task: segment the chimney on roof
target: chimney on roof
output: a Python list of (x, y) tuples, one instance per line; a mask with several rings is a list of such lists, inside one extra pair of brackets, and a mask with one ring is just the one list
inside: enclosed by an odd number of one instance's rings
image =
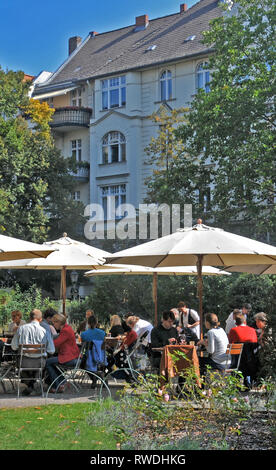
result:
[(182, 4), (180, 6), (180, 13), (183, 13), (187, 11), (188, 9), (188, 7), (186, 3)]
[(94, 37), (99, 33), (95, 31), (90, 31), (90, 33), (89, 33), (91, 37)]
[(76, 36), (69, 38), (68, 47), (69, 56), (70, 55), (71, 55), (74, 50), (78, 47), (82, 40), (82, 38), (78, 36)]
[(137, 28), (141, 29), (145, 29), (148, 26), (149, 22), (148, 15), (141, 15), (143, 16), (136, 17), (136, 30)]

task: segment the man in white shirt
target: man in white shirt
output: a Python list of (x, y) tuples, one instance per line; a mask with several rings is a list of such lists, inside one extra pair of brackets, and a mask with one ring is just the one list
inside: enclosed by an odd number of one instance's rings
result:
[(180, 314), (179, 325), (177, 328), (179, 332), (185, 327), (186, 327), (190, 328), (197, 336), (199, 340), (200, 337), (200, 318), (198, 314), (195, 310), (188, 308), (186, 303), (182, 301), (180, 301), (177, 307)]
[[(11, 347), (15, 351), (19, 349), (20, 345), (27, 344), (45, 344), (46, 350), (45, 357), (42, 358), (42, 365), (45, 366), (47, 353), (52, 354), (55, 352), (55, 348), (51, 333), (43, 328), (40, 324), (42, 320), (42, 312), (35, 308), (30, 314), (30, 322), (19, 327), (14, 336), (11, 343)], [(28, 370), (22, 371), (23, 383), (27, 384), (27, 388), (23, 390), (22, 395), (30, 395), (34, 390), (35, 379), (37, 371)], [(23, 356), (21, 366), (24, 368), (39, 368), (41, 364), (41, 354), (33, 354), (29, 355), (27, 354)]]
[[(236, 326), (234, 314), (242, 313), (245, 317), (247, 320), (247, 324), (249, 324), (248, 320), (248, 316), (249, 316), (252, 309), (251, 305), (249, 304), (244, 304), (241, 310), (239, 309), (234, 309), (233, 312), (231, 312), (226, 321), (225, 331), (227, 335), (229, 334), (230, 330)], [(253, 326), (251, 325), (250, 325), (248, 326)]]

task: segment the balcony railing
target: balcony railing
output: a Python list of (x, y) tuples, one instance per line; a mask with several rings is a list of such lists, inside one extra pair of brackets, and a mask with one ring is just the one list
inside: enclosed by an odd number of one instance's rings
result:
[(55, 128), (58, 127), (68, 127), (74, 126), (89, 127), (90, 118), (92, 113), (92, 108), (87, 108), (70, 106), (68, 107), (56, 108), (51, 122), (50, 123), (51, 127)]
[(81, 167), (82, 168), (78, 168), (76, 172), (70, 172), (71, 175), (76, 178), (81, 182), (88, 182), (89, 178), (89, 168)]

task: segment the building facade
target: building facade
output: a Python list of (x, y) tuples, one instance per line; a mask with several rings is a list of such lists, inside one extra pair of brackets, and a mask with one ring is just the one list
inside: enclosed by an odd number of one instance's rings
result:
[(54, 74), (44, 73), (44, 77), (36, 80), (32, 94), (33, 98), (48, 102), (55, 110), (51, 125), (56, 145), (64, 156), (73, 156), (79, 164), (76, 190), (72, 196), (85, 204), (96, 203), (102, 206), (105, 218), (108, 216), (109, 195), (114, 195), (116, 206), (126, 202), (136, 207), (143, 202), (148, 191), (145, 182), (153, 168), (146, 164), (145, 148), (153, 137), (157, 135), (158, 127), (150, 117), (163, 103), (170, 109), (189, 106), (198, 87), (205, 88), (208, 93), (210, 74), (205, 66), (212, 51), (202, 44), (202, 32), (208, 29), (210, 20), (223, 14), (217, 0), (202, 0), (189, 9), (182, 3), (178, 13), (157, 19), (149, 19), (147, 15), (136, 17), (134, 24), (117, 30), (99, 34), (93, 31), (83, 40), (77, 36), (69, 39), (69, 56)]

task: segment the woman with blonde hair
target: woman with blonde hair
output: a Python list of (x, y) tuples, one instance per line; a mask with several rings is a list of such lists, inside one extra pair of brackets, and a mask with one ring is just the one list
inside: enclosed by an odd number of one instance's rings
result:
[(114, 314), (116, 315), (112, 315), (110, 319), (110, 327), (111, 327), (110, 331), (111, 337), (116, 337), (124, 334), (124, 330), (122, 324), (121, 319), (118, 315)]
[(129, 316), (126, 321), (126, 324), (136, 332), (138, 337), (140, 337), (143, 333), (148, 332), (147, 338), (146, 339), (146, 343), (150, 342), (151, 329), (152, 330), (153, 329), (153, 325), (149, 322), (145, 320), (143, 320), (138, 317), (133, 315), (134, 316)]

